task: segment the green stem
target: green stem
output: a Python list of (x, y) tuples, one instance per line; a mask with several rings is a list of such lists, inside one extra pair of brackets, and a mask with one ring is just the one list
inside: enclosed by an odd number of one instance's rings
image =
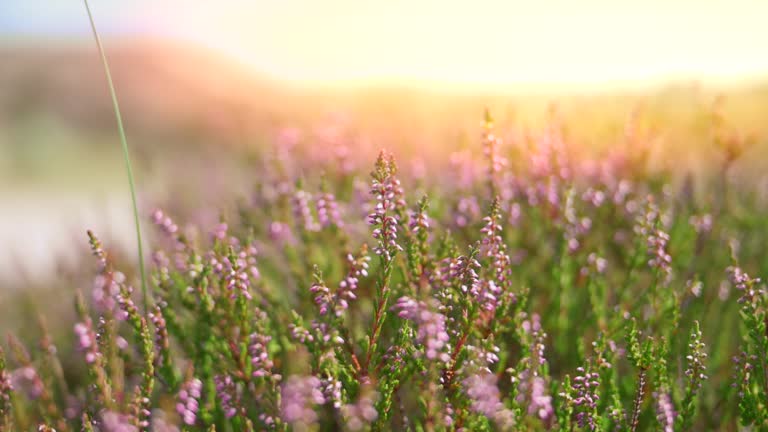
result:
[(143, 257), (143, 252), (139, 213), (138, 208), (135, 190), (135, 185), (132, 167), (130, 162), (128, 146), (118, 102), (109, 67), (105, 53), (87, 0), (84, 1), (85, 6), (95, 41), (101, 57), (115, 113), (118, 131), (121, 141), (128, 179), (133, 209), (133, 213), (137, 238), (139, 272), (140, 272), (143, 301), (145, 311), (149, 311), (149, 308), (152, 302), (148, 292)]

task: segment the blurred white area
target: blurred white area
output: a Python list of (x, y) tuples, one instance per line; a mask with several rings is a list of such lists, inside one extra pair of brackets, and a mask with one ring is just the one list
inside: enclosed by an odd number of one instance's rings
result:
[(15, 189), (11, 190), (0, 190), (0, 288), (26, 285), (30, 282), (37, 284), (53, 282), (60, 268), (72, 268), (79, 265), (78, 261), (89, 256), (85, 252), (88, 247), (86, 230), (92, 230), (113, 250), (118, 250), (135, 255), (135, 238), (130, 201), (112, 196), (102, 197), (76, 191), (71, 192)]

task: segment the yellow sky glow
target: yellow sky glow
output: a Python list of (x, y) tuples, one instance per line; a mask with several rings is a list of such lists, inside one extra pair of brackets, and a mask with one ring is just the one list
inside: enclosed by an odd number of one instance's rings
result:
[(498, 86), (530, 83), (572, 85), (600, 85), (610, 82), (643, 82), (674, 79), (735, 80), (768, 74), (768, 1), (676, 0), (623, 1), (619, 0), (526, 1), (500, 0), (457, 1), (287, 0), (283, 1), (252, 1), (205, 11), (187, 9), (181, 18), (171, 22), (184, 36), (226, 52), (272, 76), (293, 81), (314, 83), (388, 81)]

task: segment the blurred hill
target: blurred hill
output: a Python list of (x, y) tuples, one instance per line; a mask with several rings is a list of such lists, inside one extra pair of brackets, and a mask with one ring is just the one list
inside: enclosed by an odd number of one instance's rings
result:
[[(188, 45), (150, 40), (107, 40), (105, 44), (121, 105), (146, 211), (159, 203), (187, 208), (211, 208), (210, 218), (215, 219), (218, 206), (248, 192), (258, 174), (252, 158), (277, 153), (279, 145), (308, 157), (307, 170), (320, 171), (319, 159), (332, 164), (337, 151), (367, 167), (383, 146), (402, 156), (415, 154), (423, 164), (405, 167), (406, 173), (433, 162), (433, 169), (445, 168), (453, 150), (470, 150), (480, 158), (479, 131), (484, 108), (489, 107), (509, 145), (547, 121), (554, 101), (570, 141), (585, 152), (599, 152), (624, 141), (628, 116), (639, 111), (639, 125), (654, 136), (656, 164), (686, 175), (692, 168), (707, 172), (717, 166), (720, 154), (712, 141), (711, 107), (724, 94), (723, 113), (734, 130), (755, 135), (759, 139), (738, 162), (733, 174), (749, 182), (763, 178), (768, 157), (768, 85), (757, 83), (734, 83), (729, 87), (716, 87), (692, 82), (674, 83), (664, 87), (605, 92), (553, 89), (546, 91), (522, 88), (479, 91), (449, 87), (429, 88), (417, 83), (305, 86), (268, 77), (216, 52)], [(93, 228), (130, 248), (132, 238), (123, 166), (111, 104), (98, 54), (91, 43), (14, 43), (0, 40), (0, 245), (0, 280), (18, 278), (21, 268), (27, 274), (44, 275), (54, 265), (41, 263), (40, 256), (65, 255), (74, 238), (82, 239), (83, 227)]]

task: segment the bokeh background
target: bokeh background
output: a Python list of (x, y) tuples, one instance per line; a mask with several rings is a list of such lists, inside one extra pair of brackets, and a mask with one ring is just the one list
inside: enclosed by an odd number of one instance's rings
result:
[[(627, 117), (639, 114), (655, 136), (652, 162), (699, 178), (718, 165), (718, 150), (713, 146), (709, 121), (713, 108), (722, 111), (734, 127), (755, 141), (732, 174), (746, 184), (764, 184), (768, 107), (768, 34), (765, 25), (768, 3), (760, 0), (664, 1), (473, 1), (221, 0), (213, 3), (172, 0), (93, 0), (92, 8), (111, 63), (136, 168), (143, 217), (158, 205), (179, 209), (196, 209), (195, 218), (214, 220), (219, 209), (247, 194), (259, 172), (254, 162), (296, 148), (313, 157), (370, 165), (375, 151), (385, 146), (412, 162), (404, 170), (414, 172), (444, 169), (451, 153), (469, 148), (479, 152), (478, 133), (484, 107), (490, 108), (502, 128), (521, 130), (542, 123), (556, 106), (580, 152), (598, 152), (621, 138)], [(106, 83), (81, 0), (1, 0), (0, 5), (0, 303), (32, 287), (55, 288), (77, 273), (86, 249), (85, 228), (94, 229), (115, 248), (133, 257), (133, 235), (127, 184)], [(310, 162), (306, 175), (318, 176)]]

